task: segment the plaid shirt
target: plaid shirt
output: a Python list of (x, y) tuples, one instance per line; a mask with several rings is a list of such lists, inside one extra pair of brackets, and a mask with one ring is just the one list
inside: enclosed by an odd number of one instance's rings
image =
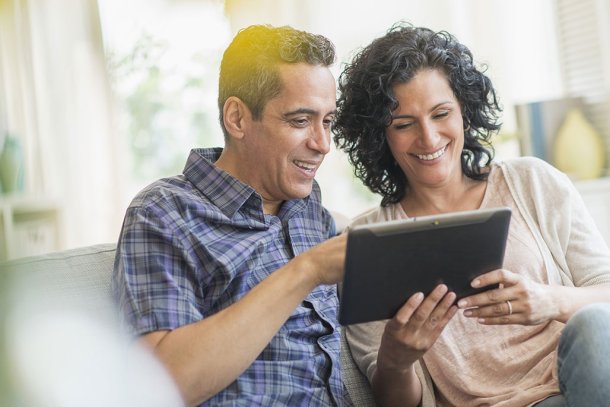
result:
[[(114, 292), (133, 332), (137, 335), (159, 330), (170, 330), (199, 321), (233, 304), (260, 282), (295, 256), (334, 235), (335, 227), (331, 215), (321, 206), (319, 188), (315, 182), (312, 194), (308, 198), (284, 202), (277, 216), (263, 214), (261, 197), (252, 189), (211, 164), (220, 156), (221, 149), (196, 149), (191, 152), (182, 175), (157, 181), (139, 193), (127, 210), (118, 246), (113, 283)], [(254, 405), (321, 406), (349, 404), (340, 375), (339, 361), (340, 341), (336, 313), (338, 304), (335, 286), (320, 286), (312, 291), (297, 308), (250, 367), (225, 389), (202, 405), (250, 406)]]

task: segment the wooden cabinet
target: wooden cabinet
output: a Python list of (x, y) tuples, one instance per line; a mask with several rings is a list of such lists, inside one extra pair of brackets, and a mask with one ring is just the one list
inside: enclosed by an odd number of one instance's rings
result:
[(574, 183), (576, 187), (582, 196), (585, 203), (589, 211), (595, 220), (598, 227), (610, 247), (610, 176), (598, 179), (585, 181), (578, 181)]
[(59, 250), (61, 246), (60, 237), (60, 218), (58, 206), (52, 201), (33, 197), (17, 196), (0, 197), (0, 260), (11, 260), (16, 258), (46, 253)]

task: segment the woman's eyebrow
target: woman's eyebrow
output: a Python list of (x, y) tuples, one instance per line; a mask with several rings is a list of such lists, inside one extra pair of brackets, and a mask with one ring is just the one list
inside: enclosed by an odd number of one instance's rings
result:
[[(395, 115), (391, 116), (392, 121), (393, 120), (400, 119), (411, 119), (415, 117), (413, 115), (405, 114), (401, 114), (399, 115)], [(443, 101), (433, 106), (429, 111), (430, 112), (431, 112), (435, 110), (441, 106), (445, 104), (449, 104), (453, 102), (450, 100), (446, 100), (448, 101)]]

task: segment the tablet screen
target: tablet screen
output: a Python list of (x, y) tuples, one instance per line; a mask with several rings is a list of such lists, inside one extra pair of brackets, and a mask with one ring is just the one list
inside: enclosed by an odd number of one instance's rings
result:
[(348, 237), (344, 279), (340, 292), (339, 322), (344, 325), (392, 318), (409, 297), (418, 291), (427, 294), (440, 283), (444, 283), (461, 298), (492, 287), (474, 289), (469, 284), (476, 276), (502, 267), (511, 214), (510, 208), (494, 208), (460, 212), (372, 224), (358, 225), (348, 230)]

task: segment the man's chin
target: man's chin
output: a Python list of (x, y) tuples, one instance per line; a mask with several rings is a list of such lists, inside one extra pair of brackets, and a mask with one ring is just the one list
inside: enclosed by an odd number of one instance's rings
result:
[(313, 187), (313, 181), (307, 184), (304, 183), (295, 188), (294, 187), (291, 191), (291, 199), (303, 199), (307, 197), (311, 194)]

